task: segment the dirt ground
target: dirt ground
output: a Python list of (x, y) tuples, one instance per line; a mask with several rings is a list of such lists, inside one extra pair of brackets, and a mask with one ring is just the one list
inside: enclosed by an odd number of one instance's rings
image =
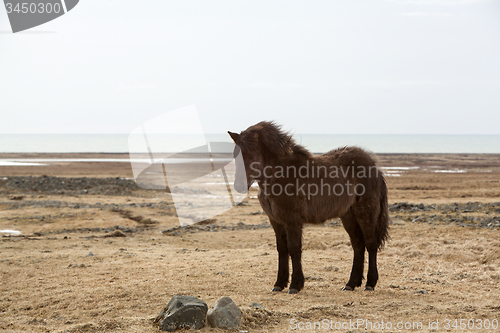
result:
[[(243, 311), (242, 325), (235, 332), (337, 331), (342, 332), (500, 332), (500, 155), (414, 154), (381, 154), (379, 160), (387, 175), (391, 208), (390, 240), (379, 254), (379, 282), (374, 292), (365, 292), (362, 287), (352, 292), (340, 291), (348, 280), (353, 256), (347, 234), (336, 220), (324, 226), (305, 226), (304, 231), (303, 265), (306, 282), (304, 290), (295, 295), (270, 292), (277, 274), (277, 257), (274, 235), (253, 191), (243, 205), (237, 206), (204, 225), (178, 229), (177, 219), (171, 212), (172, 202), (169, 194), (161, 191), (136, 190), (127, 195), (58, 193), (0, 188), (0, 229), (20, 230), (22, 235), (3, 235), (0, 240), (0, 330), (4, 332), (159, 332), (152, 322), (173, 295), (182, 294), (200, 297), (211, 307), (219, 298), (229, 295)], [(44, 166), (0, 166), (0, 179), (39, 177), (131, 178), (132, 174), (128, 163), (109, 163), (59, 162)], [(79, 154), (15, 156), (0, 153), (0, 158), (129, 158), (118, 154), (83, 155)], [(225, 332), (205, 326), (200, 332)], [(253, 302), (261, 304), (265, 310), (249, 307)]]

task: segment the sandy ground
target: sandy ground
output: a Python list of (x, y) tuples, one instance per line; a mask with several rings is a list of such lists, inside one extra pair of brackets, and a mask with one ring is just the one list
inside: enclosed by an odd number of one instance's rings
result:
[[(427, 210), (392, 211), (391, 239), (379, 255), (379, 282), (374, 292), (365, 292), (361, 289), (350, 292), (340, 291), (349, 277), (352, 254), (347, 233), (334, 221), (327, 226), (307, 226), (304, 230), (303, 266), (306, 277), (305, 289), (296, 295), (270, 292), (277, 272), (277, 256), (273, 231), (264, 224), (267, 220), (252, 192), (244, 204), (216, 217), (210, 224), (191, 229), (175, 229), (179, 224), (171, 213), (171, 196), (166, 192), (139, 190), (129, 195), (99, 195), (58, 194), (0, 189), (0, 229), (21, 230), (22, 236), (4, 236), (0, 238), (0, 330), (4, 332), (158, 332), (151, 322), (174, 294), (196, 295), (212, 307), (220, 297), (229, 296), (243, 309), (243, 323), (235, 332), (335, 331), (348, 332), (382, 331), (387, 332), (451, 332), (500, 331), (500, 250), (499, 227), (480, 225), (481, 220), (500, 217), (500, 155), (385, 154), (379, 156), (380, 165), (387, 168), (390, 203), (424, 204)], [(43, 166), (0, 167), (0, 178), (13, 176), (108, 177), (133, 177), (128, 163), (67, 163)], [(21, 156), (15, 158), (82, 158), (90, 155), (68, 155)], [(479, 202), (478, 208), (450, 210), (448, 205), (463, 205), (470, 202)], [(118, 225), (126, 237), (109, 237)], [(89, 157), (124, 158), (128, 156), (102, 154)], [(254, 301), (264, 306), (265, 310), (249, 308)], [(206, 326), (201, 332), (224, 332)], [(48, 206), (47, 201), (63, 203), (58, 206)], [(432, 209), (440, 204), (446, 204), (447, 209)], [(14, 157), (0, 153), (0, 158)]]

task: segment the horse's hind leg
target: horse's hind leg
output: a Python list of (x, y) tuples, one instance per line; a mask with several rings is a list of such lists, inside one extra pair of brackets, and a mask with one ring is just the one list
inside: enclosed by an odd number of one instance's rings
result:
[(298, 292), (303, 289), (304, 285), (304, 277), (302, 269), (301, 261), (302, 243), (302, 225), (298, 223), (295, 223), (286, 225), (288, 252), (290, 255), (292, 262), (292, 276), (288, 294), (294, 294)]
[(377, 258), (377, 247), (370, 246), (368, 250), (369, 256), (369, 267), (367, 276), (367, 280), (365, 288), (365, 290), (370, 290), (368, 291), (374, 290), (378, 280)]
[(278, 265), (278, 272), (277, 279), (272, 290), (273, 291), (282, 291), (288, 285), (289, 273), (289, 258), (287, 242), (287, 236), (286, 231), (283, 225), (279, 224), (272, 220), (270, 220), (272, 226), (275, 232), (277, 249), (278, 253), (279, 260)]
[[(360, 209), (361, 206), (354, 208), (354, 212), (359, 225), (362, 231), (365, 246), (369, 256), (369, 263), (368, 267), (367, 280), (365, 290), (372, 291), (376, 285), (378, 280), (377, 257), (377, 253), (378, 247), (375, 230), (376, 224), (375, 216), (377, 216), (378, 212), (373, 213), (362, 208)], [(370, 205), (366, 205), (363, 207), (370, 207)]]
[(349, 235), (351, 242), (352, 247), (354, 251), (354, 255), (351, 273), (350, 278), (343, 290), (353, 290), (357, 287), (361, 286), (363, 277), (365, 246), (363, 235), (362, 231), (351, 209), (345, 215), (341, 217), (342, 224)]

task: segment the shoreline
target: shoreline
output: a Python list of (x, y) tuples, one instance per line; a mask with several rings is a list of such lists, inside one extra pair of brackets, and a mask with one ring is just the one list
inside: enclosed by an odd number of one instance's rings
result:
[[(500, 135), (490, 134), (462, 135), (458, 134), (303, 134), (295, 133), (293, 138), (311, 152), (326, 152), (339, 147), (348, 146), (357, 146), (374, 152), (383, 153), (493, 153), (500, 154)], [(59, 134), (25, 135), (10, 136), (0, 134), (0, 152), (6, 153), (17, 152), (26, 152), (35, 153), (49, 150), (53, 152), (92, 153), (107, 153), (112, 154), (129, 153), (129, 134)], [(187, 135), (152, 134), (156, 141), (155, 150), (175, 150), (179, 144), (189, 147), (197, 145), (196, 140)], [(205, 142), (232, 142), (225, 132), (218, 134), (205, 134)]]
[[(0, 175), (41, 175), (46, 174), (63, 176), (66, 174), (70, 175), (83, 174), (88, 171), (91, 175), (100, 174), (98, 175), (108, 174), (112, 176), (118, 175), (124, 177), (132, 177), (129, 153), (0, 153)], [(464, 154), (446, 153), (442, 154), (430, 153), (383, 153), (375, 154), (378, 166), (382, 168), (415, 167), (422, 169), (436, 169), (440, 168), (445, 170), (466, 169), (471, 171), (500, 170), (500, 154)], [(1, 162), (12, 162), (51, 163), (39, 165), (1, 165)], [(150, 157), (144, 154), (135, 154), (134, 160), (139, 161)], [(55, 160), (52, 164), (50, 160)], [(154, 155), (158, 157), (159, 153)]]
[[(389, 199), (391, 203), (403, 202), (431, 204), (479, 202), (490, 203), (499, 201), (500, 195), (500, 154), (377, 154), (378, 165), (384, 173), (389, 191)], [(90, 158), (93, 162), (81, 161), (57, 162), (38, 165), (28, 165), (0, 166), (0, 179), (8, 177), (22, 177), (26, 179), (34, 177), (60, 177), (72, 179), (83, 178), (89, 178), (93, 183), (100, 184), (105, 179), (127, 179), (134, 183), (134, 174), (127, 154), (72, 154), (0, 154), (0, 160), (5, 159), (16, 160), (16, 157), (34, 159), (38, 158), (53, 159)], [(39, 193), (26, 188), (18, 194), (41, 195), (43, 190)], [(121, 158), (122, 161), (109, 161), (109, 157)], [(150, 197), (149, 192), (141, 192), (141, 196)], [(4, 189), (0, 192), (7, 193), (8, 189)], [(105, 161), (95, 162), (100, 159)], [(58, 190), (65, 191), (62, 187)]]
[[(65, 155), (72, 155), (79, 156), (84, 155), (95, 156), (110, 155), (114, 156), (119, 155), (124, 155), (129, 156), (130, 152), (0, 152), (0, 159), (5, 158), (17, 158), (18, 155), (26, 155), (30, 156), (35, 155)], [(500, 153), (466, 153), (444, 152), (381, 152), (379, 153), (371, 151), (367, 149), (363, 148), (363, 149), (371, 152), (376, 155), (388, 155), (386, 156), (395, 155), (495, 155), (500, 156)], [(311, 152), (312, 154), (317, 155), (323, 154), (327, 152)], [(174, 152), (172, 153), (161, 153), (164, 154), (176, 154), (179, 152)], [(135, 154), (141, 154), (139, 153), (132, 153)]]

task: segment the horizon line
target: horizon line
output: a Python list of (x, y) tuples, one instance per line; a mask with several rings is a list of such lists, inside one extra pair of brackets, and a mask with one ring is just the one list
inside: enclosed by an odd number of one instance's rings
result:
[[(422, 135), (451, 136), (464, 135), (487, 136), (500, 136), (500, 133), (435, 133), (292, 133), (292, 136), (301, 135), (361, 135), (359, 136), (366, 135)], [(129, 135), (132, 133), (96, 133), (83, 132), (79, 133), (0, 133), (0, 135)], [(165, 133), (151, 133), (148, 135), (194, 135), (197, 133), (175, 133), (171, 134)], [(228, 134), (224, 132), (222, 133), (204, 133), (204, 135), (224, 135)]]

